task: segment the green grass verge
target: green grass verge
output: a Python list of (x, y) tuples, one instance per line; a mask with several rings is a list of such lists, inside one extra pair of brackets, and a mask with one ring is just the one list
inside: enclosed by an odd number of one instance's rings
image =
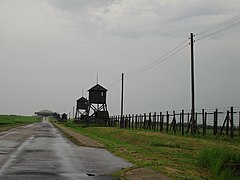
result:
[(40, 120), (40, 118), (35, 116), (25, 116), (9, 115), (0, 115), (0, 131), (1, 129), (3, 130), (13, 127), (21, 125), (28, 124), (36, 122), (39, 122)]
[(229, 166), (230, 165), (239, 164), (240, 162), (240, 153), (232, 150), (232, 149), (220, 147), (215, 147), (211, 148), (206, 148), (202, 150), (198, 156), (198, 164), (203, 167), (210, 169), (215, 179), (223, 179), (221, 180), (230, 179), (239, 179), (239, 176), (238, 178), (234, 176), (234, 174), (239, 173), (238, 170), (232, 168), (231, 170)]
[(71, 123), (67, 123), (64, 125), (80, 133), (96, 140), (104, 144), (107, 149), (117, 155), (135, 164), (136, 167), (147, 167), (155, 170), (174, 179), (216, 179), (215, 175), (208, 166), (203, 166), (198, 162), (205, 148), (227, 148), (233, 151), (240, 152), (240, 146), (239, 141), (233, 141), (218, 139), (204, 139), (197, 137), (181, 136), (156, 132), (135, 130), (129, 130), (116, 128), (102, 127), (80, 127)]

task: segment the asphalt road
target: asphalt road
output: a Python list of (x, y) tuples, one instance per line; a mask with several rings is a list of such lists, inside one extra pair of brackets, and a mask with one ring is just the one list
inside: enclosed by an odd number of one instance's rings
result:
[(0, 179), (28, 180), (32, 179), (36, 180), (40, 179), (49, 180), (55, 179), (59, 180), (74, 179), (114, 179), (110, 174), (123, 168), (130, 167), (131, 164), (115, 156), (103, 149), (83, 147), (77, 146), (67, 139), (51, 124), (47, 120), (43, 120), (43, 122), (30, 125), (10, 130), (6, 132), (0, 133)]

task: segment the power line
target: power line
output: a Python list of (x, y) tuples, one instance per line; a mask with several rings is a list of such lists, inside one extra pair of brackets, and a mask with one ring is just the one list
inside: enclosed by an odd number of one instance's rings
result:
[(216, 31), (208, 34), (202, 37), (197, 38), (195, 41), (198, 41), (206, 38), (214, 35), (226, 30), (231, 28), (239, 24), (240, 24), (240, 22), (238, 22), (236, 23), (231, 25)]
[(114, 80), (109, 83), (107, 87), (111, 89), (112, 88), (117, 85), (120, 81), (120, 77), (122, 76), (118, 75)]
[(169, 51), (157, 59), (146, 65), (136, 70), (131, 73), (127, 73), (127, 77), (132, 77), (137, 75), (146, 71), (163, 62), (172, 56), (179, 52), (183, 49), (189, 45), (187, 43), (185, 46), (181, 47), (182, 45), (188, 41), (188, 39), (185, 40)]
[(139, 72), (131, 76), (135, 76), (148, 70), (161, 63), (165, 61), (174, 55), (181, 51), (188, 46), (188, 44), (186, 45), (175, 52), (171, 54), (165, 58), (160, 61), (158, 61), (158, 62), (154, 64)]
[[(131, 72), (127, 73), (126, 78), (129, 78), (135, 76), (144, 72), (156, 66), (165, 61), (174, 55), (181, 51), (189, 45), (189, 44), (183, 45), (189, 40), (187, 39), (186, 39), (175, 47), (166, 53), (162, 55), (162, 56), (146, 65)], [(196, 36), (200, 36), (199, 35), (201, 36), (195, 40), (195, 42), (206, 38), (214, 35), (221, 32), (231, 28), (239, 24), (240, 24), (240, 23), (238, 20), (240, 19), (240, 15), (238, 15), (225, 21), (214, 26), (196, 34)], [(115, 87), (120, 81), (120, 76), (119, 76), (115, 79), (109, 84), (109, 88)]]
[(196, 32), (196, 36), (200, 36), (199, 35), (201, 36), (195, 40), (198, 41), (214, 35), (221, 32), (231, 28), (239, 24), (240, 24), (240, 15), (238, 15), (225, 21), (216, 25), (201, 32), (197, 33)]
[(238, 15), (225, 21), (216, 25), (201, 32), (194, 34), (198, 36), (198, 35), (205, 34), (208, 32), (213, 30), (214, 29), (224, 26), (237, 20), (240, 19), (240, 15)]
[(112, 81), (111, 80), (111, 84), (110, 82), (107, 86), (112, 86), (112, 84), (116, 84), (115, 83), (119, 78), (121, 76), (119, 76), (116, 78)]
[(111, 89), (120, 83), (120, 81), (116, 81), (116, 82), (107, 88)]

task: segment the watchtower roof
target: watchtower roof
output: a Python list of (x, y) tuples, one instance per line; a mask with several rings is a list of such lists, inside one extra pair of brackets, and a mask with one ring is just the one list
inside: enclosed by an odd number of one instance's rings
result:
[(87, 91), (106, 91), (104, 92), (109, 91), (100, 85), (98, 84), (96, 85)]
[(79, 98), (77, 101), (80, 102), (84, 102), (89, 101), (84, 97)]

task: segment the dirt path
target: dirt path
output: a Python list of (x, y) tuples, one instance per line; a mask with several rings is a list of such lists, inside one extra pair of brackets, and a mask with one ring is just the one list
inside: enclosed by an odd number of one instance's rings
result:
[(169, 180), (169, 178), (151, 169), (147, 168), (137, 168), (135, 169), (129, 170), (129, 171), (125, 173), (125, 175), (124, 179), (127, 178), (125, 179), (134, 180)]

